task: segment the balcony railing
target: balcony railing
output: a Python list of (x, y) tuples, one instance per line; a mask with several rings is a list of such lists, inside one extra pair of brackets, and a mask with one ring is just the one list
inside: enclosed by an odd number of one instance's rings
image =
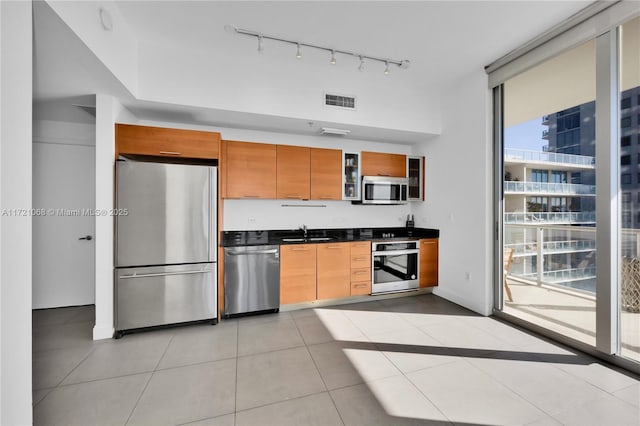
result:
[(507, 148), (505, 151), (505, 155), (504, 159), (506, 163), (511, 162), (521, 162), (548, 163), (561, 164), (571, 166), (576, 166), (586, 168), (595, 168), (595, 157), (551, 152), (536, 151)]
[[(542, 272), (542, 278), (545, 283), (550, 283), (554, 284), (593, 279), (595, 278), (595, 267), (589, 267), (585, 268), (576, 268)], [(521, 278), (534, 279), (537, 277), (537, 273), (521, 274)]]
[(542, 223), (555, 224), (594, 224), (596, 219), (595, 212), (517, 212), (513, 213), (504, 213), (504, 224), (538, 224)]
[[(593, 293), (595, 289), (594, 285), (596, 252), (596, 226), (575, 226), (544, 224), (533, 226), (524, 226), (516, 224), (504, 224), (504, 249), (510, 248), (514, 249), (514, 259), (509, 269), (508, 276), (534, 282), (538, 285), (546, 284), (579, 290), (584, 292)], [(619, 239), (620, 257), (638, 258), (640, 254), (640, 229), (625, 228), (620, 231)]]
[(542, 139), (548, 139), (549, 135), (549, 131), (550, 130), (546, 129), (542, 131)]
[[(543, 249), (542, 255), (551, 254), (570, 253), (591, 251), (595, 250), (595, 240), (568, 240), (566, 241), (552, 241), (544, 242), (542, 247)], [(512, 243), (503, 245), (506, 248), (514, 248), (514, 256), (527, 256), (536, 255), (538, 252), (538, 247), (536, 242), (528, 242), (524, 243)]]
[(529, 194), (533, 193), (538, 194), (544, 193), (545, 194), (582, 195), (589, 196), (595, 196), (596, 189), (595, 185), (558, 183), (530, 182), (504, 181), (504, 189), (505, 193), (524, 193)]
[(550, 118), (550, 115), (546, 114), (548, 115), (543, 115), (542, 118), (542, 123), (543, 125), (548, 123)]

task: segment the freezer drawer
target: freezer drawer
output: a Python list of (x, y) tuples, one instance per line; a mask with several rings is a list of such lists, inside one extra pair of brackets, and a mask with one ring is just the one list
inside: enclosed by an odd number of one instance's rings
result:
[(116, 270), (116, 330), (120, 331), (138, 328), (217, 318), (217, 308), (216, 263), (195, 264), (137, 268), (121, 268)]
[(244, 247), (225, 248), (224, 284), (225, 288), (225, 315), (229, 315), (267, 310), (274, 310), (279, 309), (280, 299), (280, 269), (279, 246), (250, 246)]

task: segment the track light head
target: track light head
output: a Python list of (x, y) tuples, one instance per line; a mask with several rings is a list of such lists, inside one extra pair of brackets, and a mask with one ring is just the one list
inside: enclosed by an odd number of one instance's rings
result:
[(335, 51), (333, 50), (331, 50), (331, 58), (330, 63), (331, 65), (335, 65), (336, 64)]
[(365, 66), (364, 64), (364, 60), (362, 56), (359, 56), (360, 62), (358, 69), (360, 72), (364, 71)]
[(389, 75), (390, 74), (389, 63), (388, 61), (385, 61), (385, 65), (386, 65), (384, 72), (385, 75)]
[(264, 48), (263, 47), (263, 37), (264, 36), (260, 35), (258, 37), (258, 45), (257, 50), (259, 53), (263, 53)]
[(301, 59), (302, 58), (301, 49), (300, 43), (297, 43), (297, 48), (296, 57), (297, 59)]

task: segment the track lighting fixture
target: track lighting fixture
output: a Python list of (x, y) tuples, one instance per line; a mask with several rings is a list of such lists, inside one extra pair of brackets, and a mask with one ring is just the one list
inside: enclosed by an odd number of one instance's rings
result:
[(379, 57), (367, 55), (360, 53), (328, 47), (287, 39), (280, 37), (263, 34), (255, 31), (238, 28), (232, 25), (225, 25), (225, 30), (230, 33), (250, 36), (258, 38), (258, 52), (263, 53), (263, 40), (266, 39), (296, 45), (296, 58), (301, 60), (302, 56), (301, 50), (302, 46), (319, 50), (323, 50), (331, 54), (330, 64), (333, 65), (337, 64), (336, 54), (357, 57), (359, 61), (358, 71), (364, 71), (365, 67), (365, 59), (372, 61), (377, 61), (385, 64), (384, 75), (390, 75), (390, 65), (395, 65), (399, 68), (406, 69), (410, 67), (410, 60), (397, 60), (389, 58)]
[(258, 35), (258, 46), (257, 51), (260, 53), (264, 52), (263, 51), (263, 37), (262, 35)]

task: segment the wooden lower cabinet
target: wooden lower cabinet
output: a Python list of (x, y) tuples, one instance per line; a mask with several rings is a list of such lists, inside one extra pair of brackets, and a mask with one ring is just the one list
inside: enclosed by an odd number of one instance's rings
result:
[(363, 295), (367, 295), (371, 293), (371, 244), (369, 241), (351, 242), (350, 244), (351, 272), (351, 296)]
[(350, 243), (345, 243), (317, 244), (317, 300), (347, 297), (351, 295), (351, 280)]
[(295, 245), (284, 245), (280, 247), (280, 303), (285, 304), (306, 302), (316, 300), (316, 244), (297, 244)]
[(432, 239), (420, 239), (420, 249), (419, 260), (420, 264), (419, 281), (419, 285), (422, 289), (423, 287), (438, 286), (438, 241), (437, 237)]

